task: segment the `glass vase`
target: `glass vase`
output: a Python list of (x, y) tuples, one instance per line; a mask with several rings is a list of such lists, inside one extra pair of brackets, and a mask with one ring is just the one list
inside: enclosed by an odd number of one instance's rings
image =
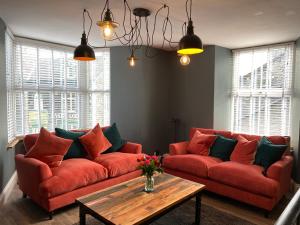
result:
[(146, 176), (145, 182), (145, 186), (144, 191), (147, 192), (153, 192), (154, 190), (154, 177), (152, 176)]

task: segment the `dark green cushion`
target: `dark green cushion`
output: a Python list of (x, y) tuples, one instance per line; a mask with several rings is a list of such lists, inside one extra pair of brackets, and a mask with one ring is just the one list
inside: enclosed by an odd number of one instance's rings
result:
[(216, 157), (221, 159), (224, 161), (228, 161), (230, 160), (230, 156), (233, 151), (235, 146), (237, 142), (237, 140), (223, 137), (224, 136), (218, 135), (214, 143), (210, 149), (210, 156)]
[(270, 166), (277, 161), (281, 159), (282, 155), (283, 155), (287, 148), (287, 145), (276, 145), (274, 144), (269, 140), (265, 137), (262, 137), (259, 144), (256, 155), (255, 156), (255, 160), (254, 164), (259, 165), (264, 167), (265, 171), (267, 170), (269, 166)]
[(55, 128), (55, 130), (56, 136), (67, 139), (73, 140), (73, 142), (69, 149), (64, 157), (64, 159), (77, 158), (84, 158), (87, 154), (79, 140), (79, 137), (83, 136), (86, 133), (84, 132), (76, 132), (68, 131), (63, 129), (57, 128)]
[(126, 143), (121, 137), (121, 136), (117, 128), (116, 123), (113, 123), (112, 125), (104, 130), (104, 134), (105, 136), (109, 141), (112, 145), (109, 149), (104, 152), (104, 153), (108, 153), (115, 152), (122, 148)]

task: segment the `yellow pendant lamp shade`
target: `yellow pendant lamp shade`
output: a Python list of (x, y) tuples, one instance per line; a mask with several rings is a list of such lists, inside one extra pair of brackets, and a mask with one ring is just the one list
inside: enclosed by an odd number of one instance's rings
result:
[(196, 35), (194, 34), (193, 25), (191, 20), (190, 19), (188, 25), (187, 30), (187, 34), (183, 37), (181, 39), (179, 43), (179, 48), (177, 52), (178, 54), (185, 55), (190, 55), (202, 53), (204, 51), (202, 42), (200, 38)]

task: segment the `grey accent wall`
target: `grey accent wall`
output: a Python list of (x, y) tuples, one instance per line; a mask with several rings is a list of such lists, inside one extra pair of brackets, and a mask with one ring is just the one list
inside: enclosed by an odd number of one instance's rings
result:
[(171, 53), (161, 50), (151, 49), (151, 54), (158, 54), (158, 56), (153, 58), (148, 58), (144, 56), (144, 48), (137, 52), (138, 61), (135, 67), (129, 67), (127, 59), (130, 54), (128, 47), (112, 47), (110, 52), (111, 56), (111, 122), (116, 122), (120, 130), (122, 136), (128, 140), (137, 142), (142, 144), (144, 151), (149, 153), (157, 150), (166, 151), (168, 144), (168, 138), (167, 129), (169, 122), (168, 114), (169, 104), (169, 85), (170, 73), (169, 58)]
[(0, 17), (0, 106), (1, 104), (0, 111), (0, 192), (1, 192), (11, 177), (14, 171), (15, 166), (14, 161), (14, 151), (7, 151), (5, 147), (7, 143), (7, 109), (6, 105), (7, 100), (6, 87), (6, 67), (5, 62), (6, 64), (5, 53), (5, 37), (6, 25)]
[(300, 38), (299, 38), (296, 43), (296, 49), (295, 68), (294, 89), (294, 94), (292, 112), (292, 127), (291, 140), (291, 144), (294, 148), (295, 162), (294, 173), (294, 177), (297, 182), (300, 183), (300, 147), (299, 143), (300, 115)]
[(232, 79), (233, 74), (232, 55), (232, 51), (226, 48), (215, 46), (215, 57), (214, 64), (215, 62), (214, 69), (215, 67), (214, 76), (214, 97), (213, 128), (222, 130), (231, 130), (231, 120), (230, 122), (231, 114), (231, 101)]
[[(191, 127), (195, 127), (212, 128), (214, 121), (213, 114), (214, 104), (214, 75), (215, 65), (214, 61), (215, 55), (215, 46), (205, 46), (205, 51), (201, 54), (192, 56), (190, 64), (185, 67), (180, 64), (175, 52), (172, 57), (173, 57), (172, 74), (170, 78), (170, 96), (171, 96), (170, 100), (171, 104), (170, 109), (170, 118), (176, 118), (180, 120), (178, 129), (179, 135), (179, 140), (186, 140), (188, 136)], [(172, 140), (172, 135), (169, 140)], [(171, 136), (172, 132), (170, 132)]]

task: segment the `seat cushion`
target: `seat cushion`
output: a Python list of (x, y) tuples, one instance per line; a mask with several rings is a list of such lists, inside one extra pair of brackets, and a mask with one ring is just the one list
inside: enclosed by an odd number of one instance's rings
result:
[(94, 161), (104, 166), (108, 171), (108, 176), (111, 177), (115, 177), (132, 172), (136, 170), (139, 164), (137, 159), (143, 156), (143, 154), (136, 154), (117, 152), (112, 152), (114, 153), (102, 154), (93, 160)]
[(99, 164), (87, 159), (73, 158), (75, 159), (69, 159), (62, 161), (60, 166), (52, 169), (53, 176), (40, 184), (39, 191), (42, 196), (47, 198), (56, 196), (65, 193), (69, 192), (78, 188), (86, 186), (97, 182), (102, 180), (107, 179), (108, 175), (106, 168)]
[(209, 168), (208, 173), (209, 178), (218, 182), (237, 188), (256, 194), (263, 195), (269, 197), (276, 197), (279, 192), (279, 186), (278, 182), (272, 179), (268, 178), (263, 175), (263, 168), (259, 166), (255, 165), (247, 165), (235, 162), (226, 162), (215, 165)]
[(212, 166), (222, 162), (222, 160), (220, 159), (208, 156), (204, 156), (191, 154), (187, 154), (183, 155), (169, 155), (164, 158), (163, 163), (163, 167), (170, 169), (188, 173), (200, 177), (207, 178), (208, 176), (208, 169)]

